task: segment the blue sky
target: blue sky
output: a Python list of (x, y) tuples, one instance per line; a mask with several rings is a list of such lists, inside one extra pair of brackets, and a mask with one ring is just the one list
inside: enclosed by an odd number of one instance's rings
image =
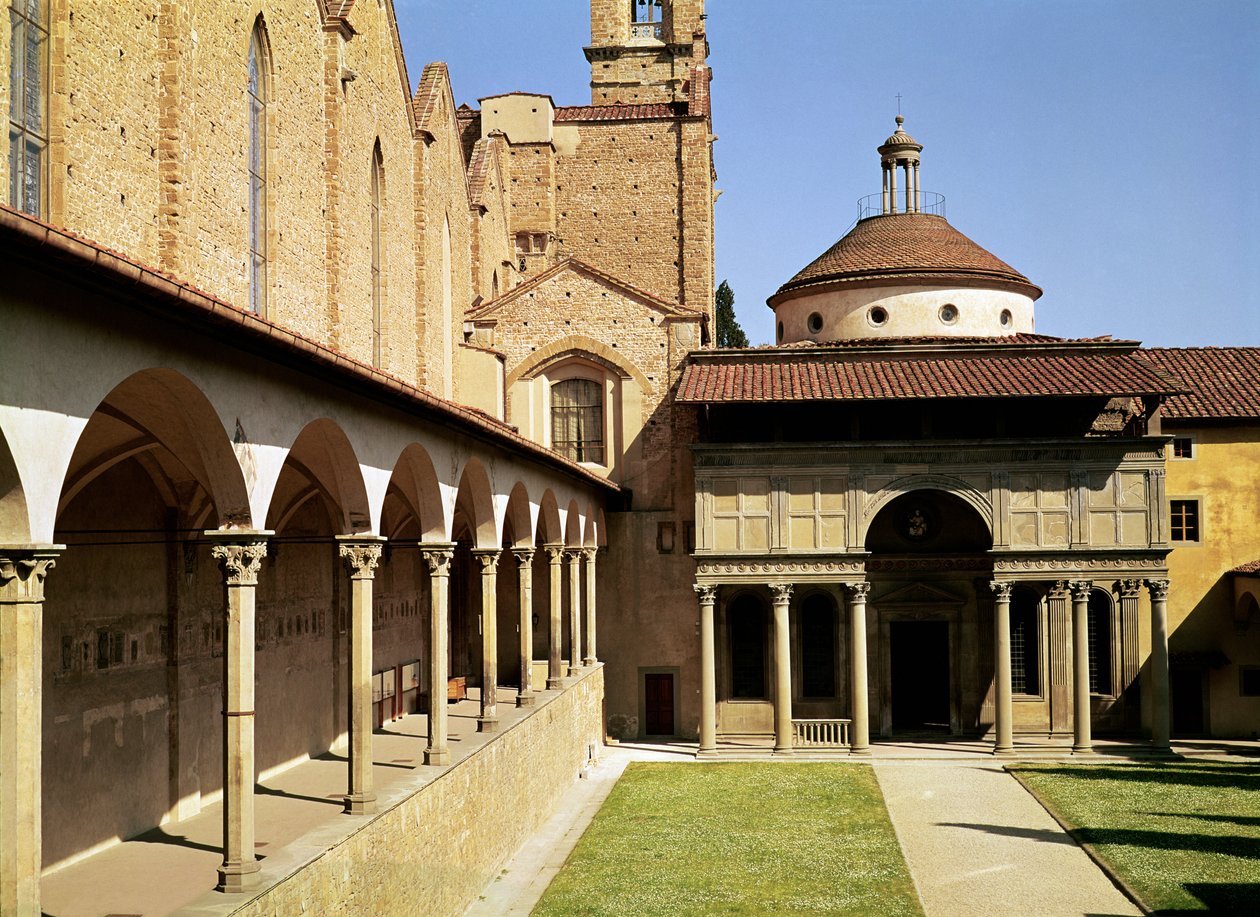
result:
[[(1260, 0), (935, 0), (710, 0), (708, 5), (719, 200), (717, 204), (717, 277), (730, 280), (739, 318), (753, 342), (769, 342), (773, 326), (765, 298), (848, 230), (855, 218), (857, 198), (879, 190), (878, 144), (893, 130), (899, 92), (907, 130), (923, 145), (922, 188), (946, 195), (949, 222), (1046, 290), (1037, 307), (1037, 331), (1071, 337), (1111, 334), (1155, 345), (1260, 344)], [(589, 103), (589, 5), (581, 0), (394, 0), (412, 84), (429, 60), (448, 62), (458, 103), (513, 89), (549, 93), (559, 105)]]

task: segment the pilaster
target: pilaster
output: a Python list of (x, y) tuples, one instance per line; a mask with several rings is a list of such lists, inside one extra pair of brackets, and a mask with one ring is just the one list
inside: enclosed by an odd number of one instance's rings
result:
[(383, 539), (358, 536), (341, 536), (337, 538), (339, 556), (345, 561), (350, 573), (349, 653), (350, 659), (348, 702), (349, 741), (348, 788), (344, 803), (346, 814), (366, 814), (375, 811), (372, 766), (372, 676), (373, 642), (372, 625), (374, 572), (381, 558)]
[(1139, 604), (1142, 582), (1137, 579), (1126, 579), (1119, 582), (1120, 654), (1120, 675), (1119, 684), (1123, 686), (1124, 721), (1126, 729), (1139, 729), (1141, 721), (1141, 694), (1139, 681), (1140, 663), (1140, 650), (1138, 638), (1138, 620)]
[(1065, 732), (1072, 727), (1071, 655), (1072, 633), (1069, 623), (1069, 592), (1065, 581), (1057, 581), (1052, 586), (1047, 596), (1048, 632), (1048, 649), (1050, 665), (1049, 683), (1051, 732)]

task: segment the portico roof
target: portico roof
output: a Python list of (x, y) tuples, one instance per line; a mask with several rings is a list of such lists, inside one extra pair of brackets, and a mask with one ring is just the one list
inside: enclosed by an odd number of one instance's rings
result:
[(681, 379), (677, 400), (683, 403), (733, 403), (894, 400), (948, 398), (1089, 397), (1155, 396), (1182, 393), (1185, 386), (1139, 355), (1131, 342), (1063, 342), (1023, 345), (1006, 343), (951, 346), (937, 343), (921, 348), (878, 347), (812, 350), (792, 348), (737, 351), (693, 351)]

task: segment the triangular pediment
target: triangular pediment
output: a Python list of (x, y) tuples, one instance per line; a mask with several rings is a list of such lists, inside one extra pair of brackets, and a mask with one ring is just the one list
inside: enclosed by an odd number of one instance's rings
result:
[(872, 600), (872, 604), (884, 607), (889, 605), (910, 606), (939, 605), (964, 605), (965, 599), (958, 595), (927, 583), (917, 582), (897, 589), (881, 597)]
[(636, 302), (645, 309), (668, 318), (698, 320), (704, 317), (697, 311), (662, 299), (600, 269), (573, 258), (567, 258), (535, 277), (517, 286), (497, 299), (489, 301), (478, 308), (469, 310), (465, 315), (466, 319), (475, 322), (492, 321), (495, 313), (545, 285), (562, 282), (565, 275), (572, 273), (585, 275), (596, 280), (629, 301)]

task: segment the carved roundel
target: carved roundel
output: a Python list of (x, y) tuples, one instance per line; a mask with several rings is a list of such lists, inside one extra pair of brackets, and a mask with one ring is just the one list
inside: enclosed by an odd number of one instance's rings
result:
[(935, 508), (925, 503), (915, 501), (906, 506), (900, 515), (899, 524), (899, 534), (908, 541), (917, 543), (925, 541), (935, 536), (939, 530), (939, 521)]

